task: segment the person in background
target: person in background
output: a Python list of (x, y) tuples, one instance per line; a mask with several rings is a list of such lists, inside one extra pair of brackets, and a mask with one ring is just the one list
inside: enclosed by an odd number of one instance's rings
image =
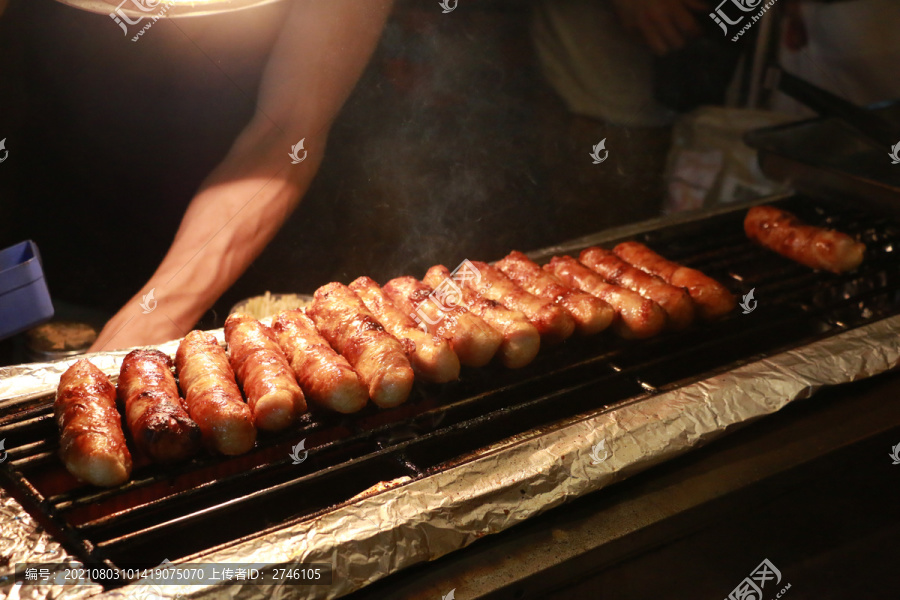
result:
[[(362, 3), (357, 0), (298, 0), (293, 3), (267, 63), (259, 91), (255, 115), (234, 142), (228, 154), (203, 183), (185, 213), (174, 240), (158, 268), (143, 288), (107, 322), (90, 351), (109, 350), (163, 342), (183, 336), (259, 255), (303, 197), (322, 161), (331, 125), (361, 75), (376, 46), (392, 6), (392, 0), (373, 0)], [(293, 147), (299, 162), (287, 156)], [(295, 147), (299, 139), (305, 140), (302, 148)], [(153, 289), (153, 299), (146, 297)]]
[[(709, 5), (702, 0), (537, 0), (532, 17), (532, 37), (541, 73), (570, 115), (565, 124), (548, 128), (544, 159), (559, 174), (551, 183), (551, 196), (557, 207), (557, 219), (565, 220), (573, 235), (588, 233), (592, 224), (617, 225), (658, 216), (662, 206), (664, 169), (671, 138), (671, 125), (678, 112), (660, 102), (655, 95), (655, 70), (658, 59), (680, 49), (702, 34), (701, 21)], [(603, 148), (597, 153), (603, 164), (592, 164), (589, 154), (603, 140)], [(568, 131), (564, 139), (558, 139), (558, 129)]]
[[(896, 75), (900, 59), (900, 38), (895, 34), (900, 21), (900, 3), (895, 0), (855, 0), (824, 2), (795, 1), (785, 4), (786, 12), (783, 43), (780, 50), (780, 60), (785, 69), (860, 106), (900, 98), (900, 79)], [(809, 116), (811, 112), (785, 96), (777, 95), (773, 103), (776, 110)]]

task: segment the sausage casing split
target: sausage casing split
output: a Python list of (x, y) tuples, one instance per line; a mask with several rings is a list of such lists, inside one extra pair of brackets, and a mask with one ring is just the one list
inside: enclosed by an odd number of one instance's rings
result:
[(386, 294), (375, 281), (368, 277), (360, 277), (348, 286), (354, 291), (368, 309), (389, 333), (400, 341), (417, 376), (427, 381), (438, 383), (444, 383), (458, 379), (460, 370), (460, 362), (447, 340), (423, 331), (417, 327), (415, 322), (404, 312), (395, 306)]
[(567, 286), (551, 273), (544, 270), (521, 252), (513, 251), (494, 265), (502, 271), (513, 281), (530, 293), (555, 303), (568, 310), (575, 320), (577, 332), (582, 335), (592, 335), (600, 332), (609, 327), (615, 316), (615, 312), (609, 304), (599, 298)]
[(510, 309), (521, 311), (538, 330), (542, 343), (551, 344), (559, 343), (571, 336), (575, 329), (575, 320), (568, 311), (548, 300), (535, 296), (523, 289), (498, 269), (484, 262), (472, 261), (472, 265), (483, 279), (485, 283), (476, 283), (468, 278), (464, 283), (473, 290), (482, 293), (485, 298), (495, 301)]
[[(523, 312), (507, 308), (495, 301), (486, 299), (461, 283), (458, 287), (462, 296), (463, 303), (469, 312), (480, 317), (490, 326), (501, 334), (502, 338), (498, 353), (501, 362), (508, 368), (520, 368), (530, 363), (538, 353), (540, 346), (540, 336), (537, 330), (528, 320)], [(424, 279), (424, 283), (435, 289), (442, 285), (445, 280), (452, 279), (451, 271), (443, 265), (437, 265), (430, 268)]]
[(502, 335), (491, 327), (483, 320), (460, 306), (461, 300), (456, 293), (455, 288), (434, 289), (412, 277), (407, 276), (393, 279), (384, 286), (384, 291), (398, 307), (408, 314), (413, 315), (420, 319), (431, 333), (447, 340), (463, 365), (475, 367), (480, 367), (488, 364), (498, 350), (502, 341)]
[(631, 290), (609, 283), (599, 275), (570, 256), (553, 257), (549, 264), (545, 265), (544, 269), (553, 273), (567, 284), (604, 300), (616, 310), (617, 317), (612, 326), (613, 331), (622, 337), (632, 339), (643, 339), (659, 334), (666, 326), (666, 314), (657, 303)]
[(599, 247), (590, 247), (580, 253), (580, 262), (599, 274), (609, 282), (635, 291), (659, 304), (667, 314), (669, 327), (674, 330), (681, 330), (692, 324), (695, 314), (695, 307), (688, 293), (684, 289), (676, 287), (627, 263), (610, 251)]
[(353, 291), (343, 284), (334, 282), (316, 289), (313, 302), (307, 309), (321, 335), (348, 360), (368, 388), (369, 396), (376, 405), (385, 408), (396, 406), (406, 401), (413, 385), (414, 373), (399, 341), (388, 333)]
[(199, 425), (204, 442), (212, 449), (226, 455), (237, 455), (248, 451), (254, 446), (257, 432), (253, 422), (252, 412), (243, 399), (235, 380), (234, 374), (224, 350), (212, 334), (196, 330), (188, 333), (180, 343), (176, 355), (176, 363), (180, 383), (191, 418)]
[(226, 318), (224, 329), (225, 339), (229, 348), (231, 365), (247, 398), (247, 403), (253, 413), (255, 426), (260, 429), (275, 431), (287, 428), (307, 409), (305, 398), (293, 372), (271, 329), (248, 315), (237, 313)]
[(124, 359), (120, 371), (117, 389), (119, 398), (125, 408), (126, 421), (136, 447), (155, 462), (170, 462), (184, 459), (194, 454), (200, 448), (201, 432), (199, 426), (189, 417), (184, 400), (180, 397), (176, 381), (172, 373), (172, 359), (160, 350), (138, 350), (131, 351)]
[(705, 320), (714, 320), (733, 310), (736, 305), (736, 299), (723, 285), (698, 270), (686, 267), (666, 259), (639, 242), (630, 241), (621, 243), (614, 248), (614, 253), (627, 262), (651, 274), (659, 277), (673, 286), (685, 288), (694, 302), (701, 317)]
[(356, 412), (362, 409), (368, 401), (368, 392), (358, 375), (345, 358), (336, 352), (317, 330), (313, 322), (302, 308), (281, 312), (274, 320), (272, 327), (281, 347), (284, 351), (302, 389), (309, 400), (320, 406), (345, 414)]
[(61, 375), (54, 406), (55, 419), (60, 433), (60, 457), (68, 471), (80, 479), (95, 485), (108, 487), (122, 484), (131, 476), (132, 458), (127, 448), (120, 417), (116, 407), (116, 390), (108, 377), (87, 359), (80, 359)]
[(860, 265), (864, 257), (865, 245), (840, 232), (807, 225), (802, 222), (793, 214), (770, 206), (755, 206), (748, 211), (744, 223), (745, 233), (751, 239), (769, 249), (811, 268), (827, 270), (836, 273), (852, 271)]

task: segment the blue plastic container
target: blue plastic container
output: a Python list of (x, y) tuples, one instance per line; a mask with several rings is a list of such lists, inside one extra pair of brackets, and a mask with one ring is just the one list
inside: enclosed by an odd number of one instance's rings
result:
[(33, 241), (27, 240), (0, 251), (0, 339), (4, 339), (48, 320), (53, 316), (54, 310), (47, 287), (37, 246)]

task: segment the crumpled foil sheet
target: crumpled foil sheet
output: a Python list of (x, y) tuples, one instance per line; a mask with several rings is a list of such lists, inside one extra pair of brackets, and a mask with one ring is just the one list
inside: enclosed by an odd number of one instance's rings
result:
[[(893, 317), (754, 362), (669, 392), (641, 397), (614, 407), (567, 420), (557, 426), (505, 440), (479, 452), (472, 459), (434, 475), (359, 497), (350, 503), (318, 517), (204, 556), (202, 562), (221, 563), (249, 562), (285, 566), (301, 563), (331, 563), (334, 570), (332, 586), (294, 586), (287, 584), (242, 586), (162, 587), (164, 597), (200, 599), (327, 599), (340, 597), (399, 570), (459, 550), (482, 537), (503, 530), (572, 499), (594, 491), (717, 438), (736, 427), (775, 412), (796, 400), (806, 398), (823, 387), (859, 380), (900, 366), (900, 316)], [(41, 553), (50, 547), (26, 514), (22, 519), (3, 521), (0, 539), (15, 539), (16, 560), (47, 561)], [(96, 595), (103, 600), (133, 598), (133, 591), (126, 588)], [(84, 588), (66, 587), (52, 597), (66, 599), (83, 597)], [(47, 598), (38, 588), (25, 589), (18, 598)], [(0, 555), (11, 551), (0, 547)]]

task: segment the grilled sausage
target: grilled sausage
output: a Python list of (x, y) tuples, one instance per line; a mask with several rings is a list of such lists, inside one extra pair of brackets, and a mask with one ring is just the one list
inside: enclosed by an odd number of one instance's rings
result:
[(864, 256), (865, 246), (844, 233), (803, 224), (794, 214), (769, 206), (755, 206), (748, 211), (744, 223), (745, 234), (752, 240), (788, 258), (815, 269), (822, 269), (837, 273), (852, 271), (860, 265)]
[(305, 398), (293, 372), (271, 329), (248, 315), (237, 313), (226, 318), (224, 329), (225, 339), (229, 347), (231, 365), (244, 391), (257, 428), (272, 431), (282, 430), (290, 426), (296, 418), (307, 410)]
[(429, 332), (447, 340), (463, 365), (477, 367), (486, 365), (498, 351), (503, 337), (480, 318), (460, 306), (460, 299), (451, 288), (435, 290), (410, 276), (394, 278), (384, 286), (384, 291), (400, 309), (422, 322)]
[[(530, 363), (538, 353), (540, 346), (540, 337), (538, 331), (521, 311), (511, 310), (492, 300), (488, 300), (464, 285), (458, 285), (462, 298), (463, 306), (471, 313), (480, 317), (490, 326), (501, 334), (502, 340), (497, 354), (504, 365), (508, 368), (520, 368)], [(435, 289), (442, 285), (445, 280), (451, 279), (452, 275), (448, 268), (442, 265), (437, 265), (430, 268), (423, 281), (427, 285)]]
[(660, 333), (666, 325), (666, 314), (658, 304), (634, 291), (609, 283), (599, 275), (570, 256), (553, 257), (544, 269), (555, 274), (558, 278), (567, 284), (604, 300), (616, 310), (617, 317), (612, 326), (613, 331), (624, 338), (639, 339), (651, 337)]
[(308, 309), (308, 313), (315, 323), (318, 330), (329, 343), (344, 356), (357, 372), (365, 385), (373, 402), (383, 408), (394, 407), (406, 401), (412, 388), (414, 373), (400, 343), (384, 329), (355, 293), (343, 284), (334, 282), (316, 289), (313, 302)]
[(184, 459), (196, 453), (200, 446), (201, 434), (199, 427), (188, 415), (184, 401), (180, 396), (172, 370), (172, 359), (160, 350), (138, 350), (131, 351), (124, 359), (120, 371), (117, 388), (119, 400), (124, 404), (126, 421), (136, 447), (155, 462), (170, 462)]
[(551, 344), (558, 343), (571, 336), (575, 328), (575, 320), (568, 311), (548, 300), (537, 297), (523, 289), (511, 280), (497, 268), (482, 262), (472, 261), (473, 266), (485, 281), (479, 285), (470, 279), (465, 281), (465, 285), (476, 292), (480, 291), (485, 298), (498, 302), (509, 309), (521, 311), (538, 330), (542, 343)]
[(199, 425), (204, 441), (209, 448), (226, 455), (237, 455), (248, 451), (254, 446), (257, 432), (253, 424), (252, 412), (242, 398), (226, 354), (213, 335), (196, 330), (188, 333), (180, 343), (176, 353), (176, 363), (180, 383), (191, 418)]
[(395, 306), (375, 281), (368, 277), (360, 277), (348, 286), (354, 291), (368, 309), (388, 332), (400, 341), (417, 376), (430, 382), (444, 383), (458, 379), (460, 370), (460, 362), (447, 340), (420, 330), (408, 315)]
[(598, 298), (565, 285), (554, 275), (544, 270), (521, 252), (513, 251), (494, 265), (502, 271), (513, 281), (530, 293), (560, 305), (571, 313), (575, 320), (577, 332), (582, 335), (592, 335), (600, 332), (609, 327), (615, 316), (615, 312), (609, 304)]
[(281, 313), (274, 319), (272, 327), (279, 344), (284, 351), (302, 389), (310, 400), (318, 405), (340, 413), (347, 414), (359, 411), (365, 406), (368, 400), (368, 394), (366, 388), (346, 359), (336, 352), (319, 333), (303, 309), (293, 309)]
[(119, 414), (116, 407), (116, 391), (108, 377), (87, 359), (80, 359), (61, 375), (54, 406), (55, 417), (60, 433), (60, 457), (68, 471), (80, 479), (95, 485), (108, 487), (122, 484), (131, 476), (132, 458), (127, 448)]
[(609, 282), (635, 291), (659, 304), (666, 313), (669, 327), (674, 330), (682, 330), (692, 323), (695, 313), (693, 302), (685, 290), (671, 285), (659, 278), (648, 274), (624, 261), (608, 250), (596, 246), (582, 250), (579, 261), (596, 272)]
[(659, 277), (671, 285), (684, 288), (693, 300), (700, 315), (705, 320), (714, 320), (733, 310), (736, 305), (736, 299), (723, 285), (699, 271), (668, 260), (641, 243), (632, 241), (621, 243), (614, 248), (614, 253), (627, 262), (652, 275)]

